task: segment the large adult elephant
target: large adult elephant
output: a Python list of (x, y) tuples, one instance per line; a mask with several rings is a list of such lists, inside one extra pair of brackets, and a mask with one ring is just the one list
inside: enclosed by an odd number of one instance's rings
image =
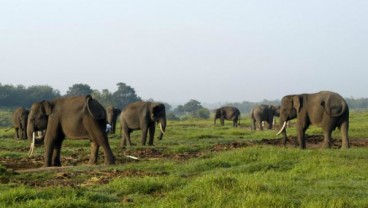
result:
[(35, 103), (32, 105), (28, 119), (27, 133), (29, 138), (32, 138), (33, 132), (45, 130), (45, 134), (43, 137), (45, 150), (44, 157), (44, 167), (55, 166), (61, 166), (60, 155), (62, 143), (65, 137), (72, 138), (86, 138), (90, 139), (91, 145), (91, 153), (89, 161), (89, 164), (94, 164), (97, 162), (98, 150), (101, 145), (103, 149), (105, 158), (105, 164), (115, 164), (115, 159), (110, 147), (107, 136), (105, 132), (106, 124), (106, 112), (103, 106), (89, 95), (85, 96), (65, 97), (56, 99), (52, 101), (44, 101)]
[(26, 134), (27, 128), (27, 123), (29, 112), (30, 111), (22, 107), (20, 107), (15, 110), (12, 116), (13, 127), (14, 127), (16, 133), (15, 136), (18, 139), (27, 139), (27, 132)]
[(117, 119), (118, 117), (121, 112), (121, 110), (119, 109), (114, 108), (113, 106), (110, 106), (106, 108), (107, 118), (107, 123), (111, 125), (111, 133), (115, 134), (116, 129), (116, 125)]
[(222, 127), (223, 125), (224, 127), (224, 120), (232, 120), (233, 122), (233, 126), (236, 127), (239, 125), (240, 125), (240, 112), (238, 108), (234, 107), (225, 106), (217, 109), (215, 109), (214, 123), (216, 126), (216, 120), (219, 119), (220, 119)]
[(142, 145), (146, 145), (147, 134), (149, 131), (149, 138), (148, 145), (153, 145), (155, 129), (156, 123), (158, 123), (161, 131), (158, 139), (161, 140), (164, 134), (166, 127), (166, 112), (164, 104), (160, 103), (137, 101), (139, 102), (130, 103), (125, 107), (120, 115), (120, 121), (123, 134), (121, 146), (125, 147), (128, 141), (129, 147), (131, 144), (130, 133), (135, 130), (142, 130), (141, 139)]
[(282, 126), (278, 134), (283, 133), (283, 143), (286, 144), (286, 122), (292, 119), (296, 118), (297, 120), (296, 124), (298, 141), (301, 148), (306, 148), (305, 137), (305, 132), (310, 125), (316, 125), (322, 128), (324, 136), (323, 148), (331, 148), (332, 144), (331, 135), (332, 131), (338, 126), (340, 130), (342, 139), (342, 148), (348, 148), (350, 147), (348, 135), (349, 123), (349, 109), (347, 104), (343, 97), (334, 92), (326, 91), (322, 91), (314, 94), (308, 94), (288, 95), (283, 97), (281, 101), (280, 118), (280, 123)]
[(258, 124), (260, 130), (263, 130), (262, 122), (267, 122), (268, 126), (268, 129), (272, 129), (274, 116), (279, 116), (279, 108), (281, 107), (277, 107), (273, 105), (258, 105), (254, 107), (253, 107), (251, 111), (250, 116), (252, 122), (252, 126), (251, 128), (252, 130), (256, 130), (256, 124)]

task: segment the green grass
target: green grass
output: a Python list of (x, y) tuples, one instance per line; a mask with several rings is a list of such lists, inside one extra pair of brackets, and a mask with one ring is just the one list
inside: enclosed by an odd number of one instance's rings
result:
[[(103, 166), (103, 153), (97, 166), (87, 166), (89, 154), (89, 140), (76, 140), (68, 139), (64, 141), (62, 152), (62, 164), (75, 166), (64, 170), (17, 173), (9, 169), (7, 161), (16, 163), (24, 160), (38, 164), (42, 163), (43, 148), (37, 148), (32, 159), (26, 157), (29, 141), (14, 140), (11, 134), (0, 129), (0, 207), (368, 207), (368, 147), (354, 147), (348, 150), (311, 148), (304, 150), (290, 147), (286, 148), (254, 142), (264, 139), (277, 139), (276, 130), (250, 131), (250, 120), (242, 117), (241, 128), (233, 128), (228, 121), (225, 126), (214, 126), (212, 120), (169, 121), (167, 131), (162, 141), (155, 140), (155, 147), (141, 147), (140, 142), (140, 132), (133, 132), (132, 141), (138, 145), (123, 150), (119, 147), (121, 135), (110, 136), (110, 143), (118, 163), (112, 166)], [(350, 134), (351, 139), (368, 138), (367, 127), (368, 112), (352, 112), (350, 119)], [(313, 127), (308, 130), (307, 134), (321, 134), (320, 129)], [(141, 159), (137, 161), (126, 158), (127, 154), (136, 156)], [(288, 135), (295, 136), (296, 132), (294, 127), (288, 129)], [(333, 137), (339, 140), (340, 136), (338, 130), (333, 133)]]

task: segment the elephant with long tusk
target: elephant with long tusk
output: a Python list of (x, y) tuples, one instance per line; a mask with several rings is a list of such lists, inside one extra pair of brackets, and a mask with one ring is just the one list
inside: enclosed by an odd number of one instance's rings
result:
[(131, 146), (130, 133), (135, 130), (142, 130), (141, 141), (142, 145), (146, 145), (146, 139), (149, 131), (149, 138), (148, 145), (153, 145), (155, 129), (156, 123), (158, 123), (160, 131), (160, 135), (157, 137), (160, 141), (165, 133), (166, 125), (166, 113), (164, 104), (160, 103), (152, 102), (147, 102), (140, 101), (129, 104), (125, 107), (120, 115), (120, 120), (122, 131), (123, 132), (121, 146), (125, 147), (127, 143)]
[(342, 148), (348, 148), (350, 147), (348, 135), (349, 123), (349, 108), (343, 97), (336, 93), (328, 91), (322, 91), (314, 94), (301, 94), (284, 96), (281, 101), (280, 116), (280, 123), (282, 126), (277, 135), (283, 133), (283, 144), (286, 145), (286, 122), (292, 119), (297, 119), (296, 125), (297, 131), (297, 136), (299, 144), (302, 149), (306, 148), (305, 137), (305, 132), (311, 124), (322, 128), (324, 136), (323, 148), (331, 148), (332, 144), (331, 134), (336, 127), (340, 128), (342, 140)]

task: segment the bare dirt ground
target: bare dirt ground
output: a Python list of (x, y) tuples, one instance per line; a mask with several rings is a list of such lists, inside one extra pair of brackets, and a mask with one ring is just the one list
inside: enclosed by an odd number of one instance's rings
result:
[[(112, 169), (102, 165), (102, 161), (96, 166), (87, 166), (89, 157), (79, 158), (81, 154), (77, 153), (62, 158), (62, 163), (63, 167), (46, 168), (42, 168), (43, 160), (43, 156), (39, 155), (23, 158), (0, 158), (0, 163), (8, 169), (8, 172), (15, 174), (24, 174), (43, 171), (55, 171), (54, 180), (48, 180), (38, 179), (32, 180), (12, 179), (5, 177), (1, 177), (0, 183), (4, 183), (13, 182), (37, 187), (54, 186), (72, 186), (81, 187), (96, 184), (104, 184), (118, 177), (129, 177), (133, 176), (137, 177), (161, 175), (166, 175), (166, 172), (156, 172), (156, 173), (133, 170), (122, 170)], [(243, 142), (238, 141), (226, 144), (217, 144), (213, 146), (208, 150), (204, 151), (200, 151), (186, 152), (178, 154), (167, 154), (164, 150), (157, 148), (147, 148), (136, 150), (126, 150), (116, 154), (116, 165), (122, 165), (128, 163), (151, 160), (156, 160), (167, 159), (181, 161), (200, 157), (212, 152), (228, 151), (233, 149), (242, 148), (259, 145), (269, 145), (283, 147), (281, 139), (264, 139), (255, 141), (248, 140)], [(323, 140), (323, 136), (310, 135), (307, 139), (307, 149), (317, 149), (321, 147)], [(350, 140), (351, 147), (368, 147), (368, 139), (361, 138)], [(294, 137), (287, 140), (286, 148), (295, 148)], [(333, 148), (341, 148), (341, 140), (333, 140)], [(138, 160), (129, 158), (130, 155), (138, 158)], [(28, 151), (28, 149), (20, 149), (14, 151)], [(79, 170), (74, 169), (79, 166), (84, 167)], [(102, 159), (103, 154), (101, 152), (100, 159)], [(81, 149), (77, 151), (87, 151)]]

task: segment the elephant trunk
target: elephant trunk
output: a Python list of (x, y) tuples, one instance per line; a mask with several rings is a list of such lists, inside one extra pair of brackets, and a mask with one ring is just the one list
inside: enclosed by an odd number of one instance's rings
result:
[(158, 121), (160, 130), (160, 133), (158, 137), (159, 140), (162, 140), (163, 135), (165, 134), (166, 124), (166, 119), (164, 118), (162, 119), (161, 119)]
[(28, 139), (32, 139), (32, 137), (34, 130), (34, 125), (29, 123), (27, 126), (27, 137)]
[(39, 145), (43, 143), (45, 135), (45, 130), (40, 130), (35, 127), (34, 123), (28, 121), (27, 126), (27, 137), (29, 140), (33, 140), (34, 137), (35, 143), (37, 145)]

